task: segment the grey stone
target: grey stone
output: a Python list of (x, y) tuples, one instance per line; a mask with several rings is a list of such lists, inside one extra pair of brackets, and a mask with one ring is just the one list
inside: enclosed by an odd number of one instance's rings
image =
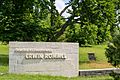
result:
[(62, 76), (73, 77), (78, 76), (79, 72), (79, 45), (78, 43), (74, 43), (56, 42), (9, 42), (9, 73), (19, 73), (40, 74), (47, 75)]

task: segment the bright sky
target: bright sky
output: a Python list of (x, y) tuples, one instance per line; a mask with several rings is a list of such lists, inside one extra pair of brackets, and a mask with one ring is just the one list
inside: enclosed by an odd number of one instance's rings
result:
[[(55, 5), (58, 11), (61, 12), (64, 8), (66, 6), (65, 3), (70, 1), (68, 0), (56, 0)], [(66, 17), (70, 15), (69, 14), (65, 12), (65, 13), (62, 15)]]

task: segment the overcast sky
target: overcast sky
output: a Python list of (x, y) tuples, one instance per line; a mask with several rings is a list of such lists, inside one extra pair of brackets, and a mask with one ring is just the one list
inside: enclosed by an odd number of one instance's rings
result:
[[(65, 3), (70, 1), (68, 0), (56, 0), (55, 4), (58, 11), (61, 12), (64, 8), (66, 6)], [(62, 15), (66, 17), (70, 15), (69, 14), (65, 12), (65, 13)]]

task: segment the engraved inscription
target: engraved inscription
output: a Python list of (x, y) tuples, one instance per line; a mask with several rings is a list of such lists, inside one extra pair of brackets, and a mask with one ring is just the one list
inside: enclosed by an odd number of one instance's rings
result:
[(33, 52), (46, 53), (52, 53), (52, 51), (48, 50), (42, 50), (34, 48), (17, 48), (16, 47), (15, 52)]
[(52, 53), (48, 53), (50, 54), (46, 53), (47, 54), (43, 53), (45, 54), (41, 53), (26, 53), (26, 54), (25, 58), (28, 59), (66, 59), (67, 58), (66, 55), (62, 54), (54, 53), (55, 54)]

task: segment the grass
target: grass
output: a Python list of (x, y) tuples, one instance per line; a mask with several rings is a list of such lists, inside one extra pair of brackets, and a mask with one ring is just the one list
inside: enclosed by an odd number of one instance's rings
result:
[(80, 47), (80, 51), (78, 52), (80, 52), (80, 56), (78, 57), (80, 57), (80, 61), (88, 62), (89, 61), (87, 55), (88, 57), (87, 53), (90, 52), (94, 52), (97, 59), (97, 61), (107, 61), (107, 60), (104, 54), (106, 46), (107, 45), (94, 45), (91, 47)]
[[(107, 59), (105, 55), (105, 48), (108, 46), (104, 45), (94, 45), (91, 47), (80, 47), (79, 51), (80, 49), (79, 53), (80, 51), (79, 57), (79, 61), (80, 67), (79, 65), (80, 69), (92, 69), (105, 68), (110, 68), (114, 67), (107, 62)], [(88, 56), (88, 52), (94, 52), (95, 53), (96, 61), (89, 61)]]
[(0, 43), (0, 54), (4, 55), (8, 55), (8, 45), (1, 45)]
[[(8, 45), (0, 45), (0, 80), (113, 80), (113, 78), (109, 76), (90, 76), (84, 77), (86, 76), (80, 77), (74, 77), (70, 78), (66, 77), (55, 76), (41, 75), (35, 75), (19, 74), (9, 74), (8, 71)], [(80, 69), (85, 69), (98, 68), (113, 67), (110, 65), (108, 65), (107, 60), (104, 54), (104, 51), (106, 50), (104, 50), (106, 46), (104, 45), (96, 45), (98, 46), (88, 47), (81, 47), (80, 50), (80, 56), (79, 54), (80, 60), (79, 59), (80, 65)], [(95, 61), (89, 61), (87, 57), (87, 53), (89, 52), (95, 52), (95, 53), (97, 60)], [(6, 74), (1, 74), (1, 73), (5, 73)]]
[(0, 75), (0, 80), (113, 80), (113, 78), (109, 76), (92, 76), (84, 77), (86, 76), (82, 77), (71, 77), (73, 78), (66, 77), (54, 76), (40, 75), (27, 75), (23, 74), (23, 75), (18, 74), (20, 75), (14, 74), (6, 74), (1, 76)]
[(8, 72), (8, 61), (9, 63), (8, 54), (8, 45), (0, 45), (0, 72), (4, 73), (7, 72)]

